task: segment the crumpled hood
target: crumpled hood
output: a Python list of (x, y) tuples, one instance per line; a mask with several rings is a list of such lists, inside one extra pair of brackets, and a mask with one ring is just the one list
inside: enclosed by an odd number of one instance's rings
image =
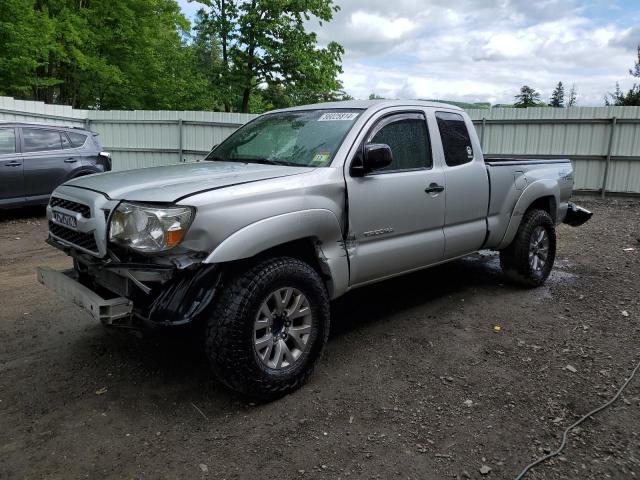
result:
[(78, 178), (65, 183), (65, 185), (93, 190), (106, 194), (110, 199), (149, 202), (172, 202), (195, 193), (240, 184), (309, 172), (314, 169), (299, 167), (232, 162), (205, 161), (196, 163), (188, 163), (98, 174)]

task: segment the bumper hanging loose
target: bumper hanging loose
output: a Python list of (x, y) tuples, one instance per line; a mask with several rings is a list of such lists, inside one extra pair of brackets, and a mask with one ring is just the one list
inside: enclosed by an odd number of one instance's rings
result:
[(133, 303), (125, 297), (106, 299), (80, 283), (74, 278), (75, 270), (60, 271), (45, 267), (37, 267), (37, 278), (39, 282), (52, 291), (59, 297), (68, 300), (84, 309), (95, 319), (106, 325), (121, 326), (126, 326), (130, 325), (133, 309)]

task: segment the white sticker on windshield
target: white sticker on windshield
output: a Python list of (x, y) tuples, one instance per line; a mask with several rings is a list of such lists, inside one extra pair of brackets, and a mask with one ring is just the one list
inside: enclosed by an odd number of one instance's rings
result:
[(358, 117), (358, 113), (350, 112), (345, 112), (341, 113), (337, 112), (330, 113), (325, 113), (319, 117), (318, 121), (351, 121)]

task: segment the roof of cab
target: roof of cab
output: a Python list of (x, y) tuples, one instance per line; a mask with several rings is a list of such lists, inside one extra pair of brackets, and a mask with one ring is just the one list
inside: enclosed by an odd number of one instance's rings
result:
[(394, 100), (379, 99), (375, 100), (352, 100), (311, 104), (275, 110), (276, 112), (283, 111), (319, 109), (373, 109), (377, 110), (390, 107), (424, 107), (445, 108), (454, 110), (463, 111), (460, 107), (444, 103), (419, 100)]

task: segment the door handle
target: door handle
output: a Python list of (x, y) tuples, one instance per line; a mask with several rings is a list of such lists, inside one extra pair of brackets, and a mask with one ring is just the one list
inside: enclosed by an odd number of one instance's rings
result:
[(445, 187), (437, 184), (438, 183), (431, 183), (425, 190), (426, 193), (439, 193), (443, 191), (444, 191)]
[(22, 164), (21, 162), (13, 161), (6, 163), (3, 165), (13, 167), (17, 166), (21, 166)]
[(72, 163), (77, 162), (77, 159), (72, 157), (70, 157), (66, 159), (63, 161), (66, 163)]

